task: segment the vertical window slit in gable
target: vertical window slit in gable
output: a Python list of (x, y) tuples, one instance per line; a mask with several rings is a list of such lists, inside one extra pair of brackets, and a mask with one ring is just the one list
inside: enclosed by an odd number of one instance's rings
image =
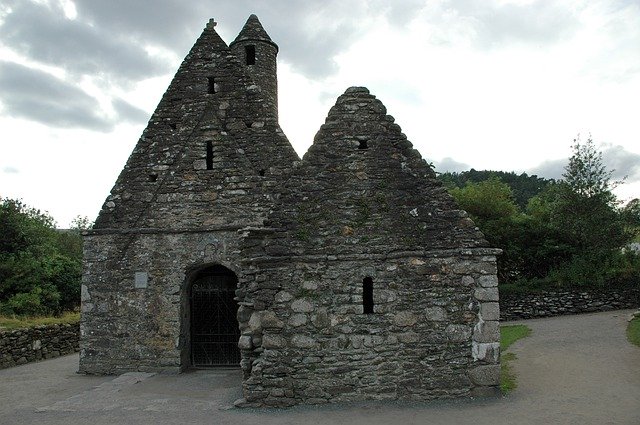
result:
[(245, 53), (246, 65), (255, 65), (256, 61), (256, 55), (255, 46), (253, 45), (248, 45), (246, 46), (245, 47)]
[(206, 148), (206, 169), (208, 170), (212, 170), (213, 168), (213, 146), (212, 141), (207, 141)]
[(365, 277), (363, 280), (363, 314), (370, 314), (374, 313), (373, 287), (373, 281), (371, 277)]
[(215, 94), (216, 92), (216, 85), (215, 78), (213, 77), (207, 77), (208, 83), (208, 93), (211, 94)]

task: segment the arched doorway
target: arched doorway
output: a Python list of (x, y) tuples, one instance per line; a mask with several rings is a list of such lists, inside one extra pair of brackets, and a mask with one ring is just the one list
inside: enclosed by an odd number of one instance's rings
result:
[(240, 360), (240, 352), (237, 345), (240, 334), (237, 316), (238, 305), (234, 299), (238, 280), (234, 272), (218, 264), (196, 272), (190, 287), (190, 366), (197, 367), (239, 366)]

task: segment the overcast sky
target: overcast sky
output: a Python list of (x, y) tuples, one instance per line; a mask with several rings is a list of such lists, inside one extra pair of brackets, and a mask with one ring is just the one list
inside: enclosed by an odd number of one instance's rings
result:
[(303, 155), (336, 98), (350, 85), (366, 86), (384, 103), (415, 147), (440, 171), (461, 171), (473, 168), (534, 173), (548, 178), (560, 178), (573, 140), (579, 133), (584, 141), (590, 133), (617, 177), (627, 176), (627, 182), (617, 193), (626, 200), (640, 195), (640, 0), (531, 1), (471, 0), (305, 0), (201, 0), (193, 3), (180, 0), (1, 0), (0, 11), (0, 197), (21, 198), (30, 205), (50, 212), (63, 228), (78, 214), (94, 219), (176, 69), (211, 17), (218, 22), (217, 30), (228, 43), (233, 40), (250, 14), (255, 12), (280, 49), (278, 69), (281, 125), (299, 154)]

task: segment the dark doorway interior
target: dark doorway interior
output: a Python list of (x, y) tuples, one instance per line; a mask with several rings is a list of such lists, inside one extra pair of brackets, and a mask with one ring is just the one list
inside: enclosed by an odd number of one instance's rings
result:
[(191, 286), (190, 298), (191, 366), (198, 367), (239, 366), (240, 358), (240, 352), (237, 346), (240, 333), (236, 315), (238, 307), (234, 298), (238, 280), (236, 275), (230, 270), (222, 266), (216, 265), (200, 271), (196, 276)]

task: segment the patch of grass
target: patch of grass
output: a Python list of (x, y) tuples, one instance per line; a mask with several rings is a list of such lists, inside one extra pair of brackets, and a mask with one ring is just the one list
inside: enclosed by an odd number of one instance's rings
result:
[(518, 340), (528, 336), (531, 334), (531, 329), (524, 325), (506, 325), (501, 327), (501, 342), (500, 340), (501, 351), (504, 351), (515, 342)]
[(636, 316), (634, 319), (629, 322), (627, 329), (627, 337), (630, 342), (635, 345), (640, 347), (640, 317)]
[(525, 337), (529, 336), (532, 332), (530, 328), (524, 325), (508, 325), (504, 326), (501, 326), (501, 339), (500, 344), (502, 356), (501, 357), (501, 383), (500, 385), (503, 395), (505, 395), (517, 387), (516, 377), (510, 364), (510, 362), (517, 358), (514, 353), (505, 353), (508, 347), (518, 340)]
[(60, 316), (52, 317), (20, 317), (16, 316), (10, 317), (0, 316), (0, 330), (10, 330), (22, 328), (26, 328), (41, 325), (66, 324), (77, 323), (80, 319), (80, 312), (66, 312)]

